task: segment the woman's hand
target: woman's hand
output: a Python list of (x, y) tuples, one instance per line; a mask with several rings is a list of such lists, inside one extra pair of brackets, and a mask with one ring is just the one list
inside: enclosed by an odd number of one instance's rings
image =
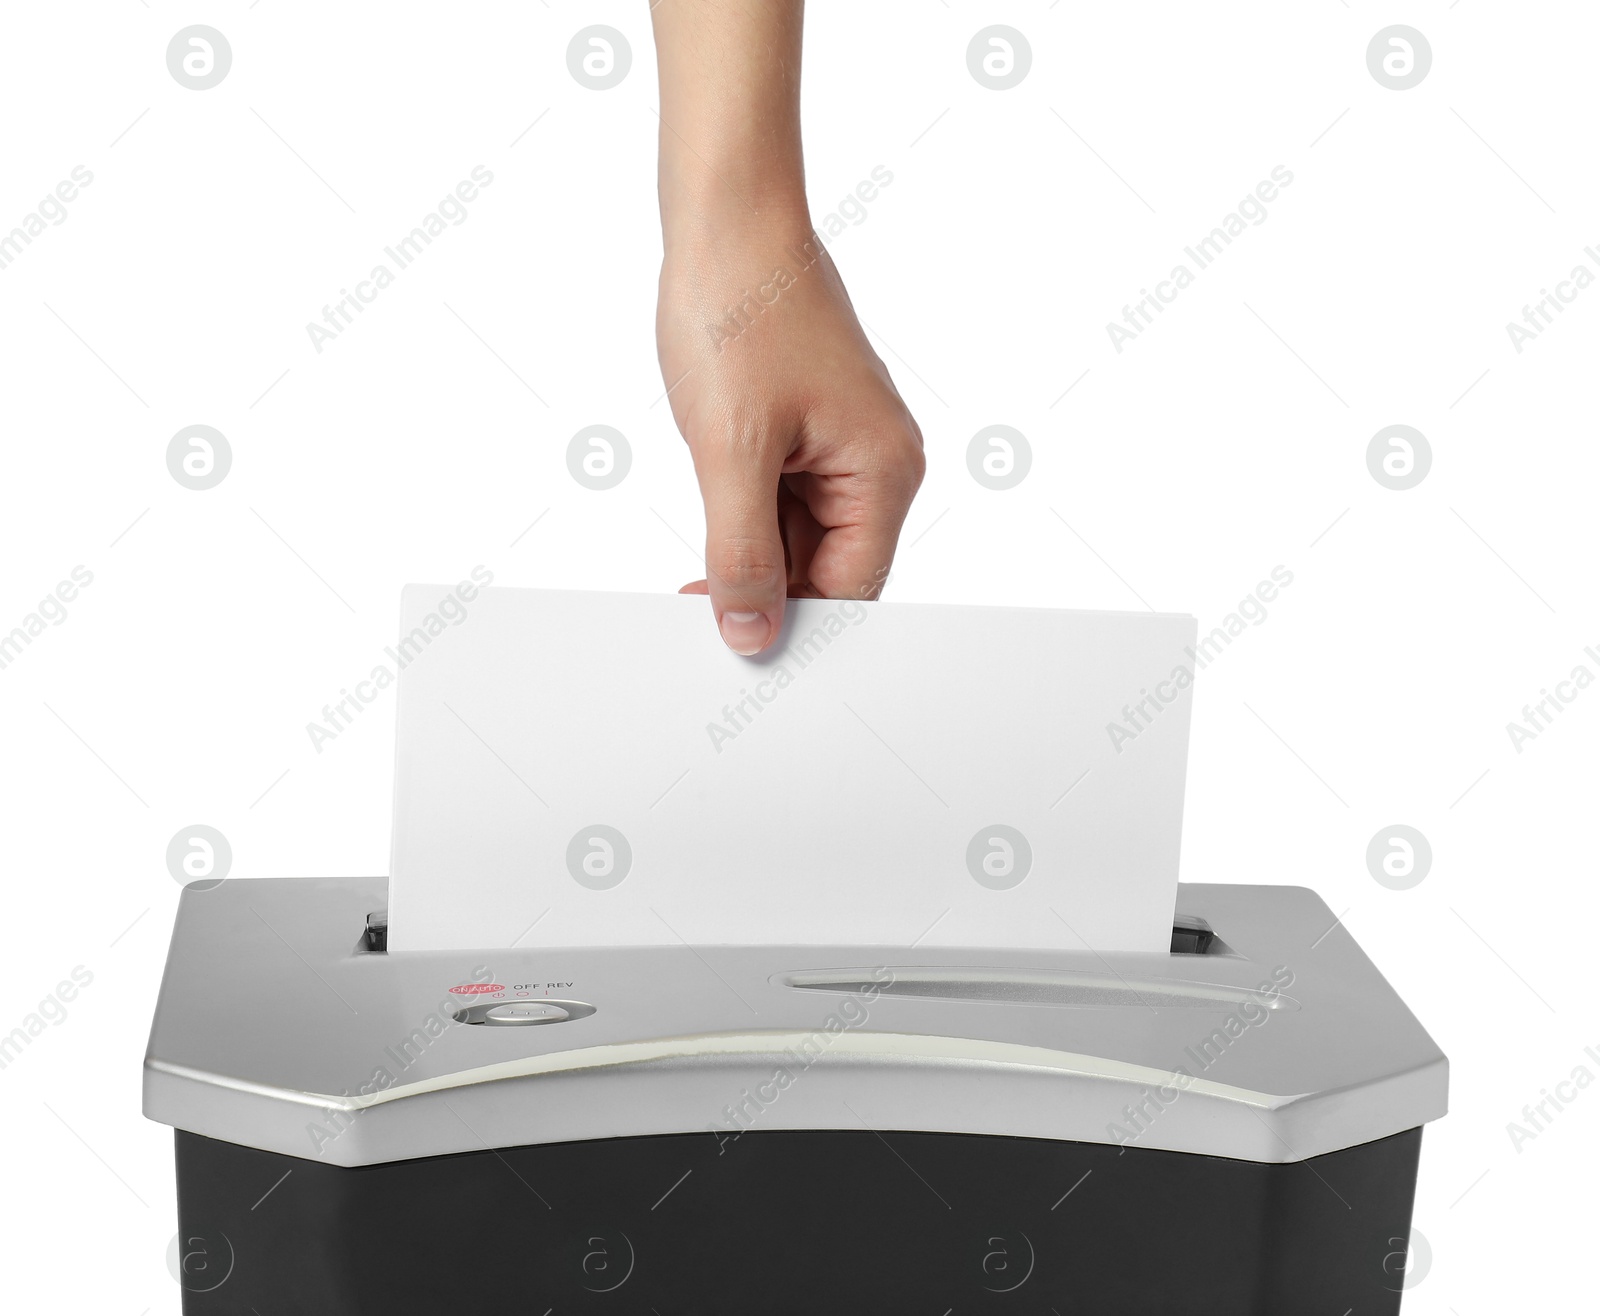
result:
[(657, 315), (658, 349), (673, 414), (690, 447), (707, 513), (706, 576), (685, 592), (707, 592), (724, 641), (739, 654), (757, 654), (777, 636), (787, 596), (875, 598), (888, 575), (902, 523), (924, 473), (921, 433), (860, 326), (837, 270), (812, 229), (804, 197), (798, 122), (800, 7), (798, 0), (663, 0), (654, 10), (662, 82), (661, 201), (665, 252)]

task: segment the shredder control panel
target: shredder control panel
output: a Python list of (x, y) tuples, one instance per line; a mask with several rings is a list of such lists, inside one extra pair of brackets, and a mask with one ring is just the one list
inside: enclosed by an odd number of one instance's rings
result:
[(525, 1027), (567, 1022), (593, 1015), (596, 1007), (585, 1002), (549, 997), (547, 988), (541, 993), (531, 984), (514, 984), (510, 986), (495, 982), (458, 984), (448, 989), (450, 995), (459, 998), (460, 1004), (451, 1014), (456, 1023), (472, 1025)]

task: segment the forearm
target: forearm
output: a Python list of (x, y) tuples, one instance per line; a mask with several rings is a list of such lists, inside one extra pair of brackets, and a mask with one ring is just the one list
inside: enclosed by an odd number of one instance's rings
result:
[(807, 227), (800, 121), (800, 89), (803, 0), (658, 0), (652, 9), (660, 82), (659, 194), (664, 238), (670, 252), (675, 245), (715, 239), (716, 230), (731, 224), (788, 230)]

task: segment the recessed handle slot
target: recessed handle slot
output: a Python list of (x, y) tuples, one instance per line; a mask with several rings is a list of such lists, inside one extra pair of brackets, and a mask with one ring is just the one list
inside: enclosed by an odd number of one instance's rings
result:
[(1250, 1003), (1261, 1010), (1298, 1010), (1299, 1003), (1281, 993), (1264, 993), (1225, 985), (1098, 974), (1068, 970), (1033, 970), (980, 967), (907, 967), (865, 969), (810, 970), (777, 975), (772, 980), (790, 988), (831, 993), (1086, 1008), (1153, 1008), (1227, 1011)]

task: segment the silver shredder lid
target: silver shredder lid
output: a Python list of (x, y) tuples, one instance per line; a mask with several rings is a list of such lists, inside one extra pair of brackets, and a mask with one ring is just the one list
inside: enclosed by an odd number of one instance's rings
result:
[(1446, 1113), (1447, 1059), (1320, 899), (1304, 887), (1180, 884), (1177, 912), (1215, 930), (1209, 954), (1154, 954), (846, 946), (694, 946), (377, 953), (367, 947), (367, 918), (386, 906), (385, 878), (243, 879), (183, 893), (146, 1059), (143, 1109), (149, 1118), (210, 1137), (346, 1167), (534, 1143), (714, 1130), (857, 1129), (951, 1132), (1114, 1143), (1262, 1162), (1299, 1161), (1416, 1127)]

